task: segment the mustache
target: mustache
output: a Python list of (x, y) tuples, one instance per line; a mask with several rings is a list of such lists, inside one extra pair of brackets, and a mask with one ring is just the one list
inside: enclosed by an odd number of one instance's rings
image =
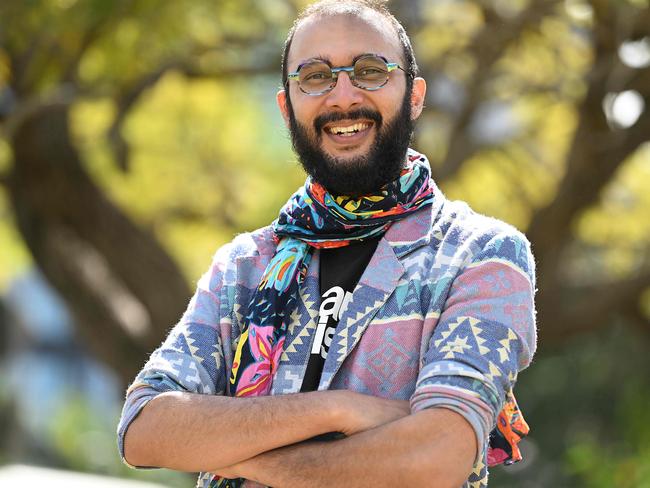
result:
[(314, 127), (318, 135), (326, 124), (342, 120), (347, 120), (368, 119), (374, 121), (379, 129), (382, 123), (382, 117), (379, 112), (366, 108), (364, 109), (359, 109), (347, 112), (331, 112), (317, 116), (314, 120)]

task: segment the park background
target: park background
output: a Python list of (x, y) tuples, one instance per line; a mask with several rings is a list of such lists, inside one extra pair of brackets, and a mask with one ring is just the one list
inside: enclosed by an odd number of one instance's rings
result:
[[(192, 486), (193, 478), (164, 470), (137, 472), (124, 467), (117, 456), (114, 433), (124, 389), (185, 308), (193, 288), (218, 246), (239, 233), (267, 224), (304, 177), (291, 151), (290, 140), (274, 102), (280, 79), (281, 45), (295, 15), (308, 2), (289, 0), (211, 0), (175, 1), (135, 0), (1, 0), (0, 11), (0, 466), (21, 463), (147, 480), (169, 486)], [(650, 112), (650, 2), (644, 0), (394, 0), (388, 4), (410, 33), (429, 94), (412, 145), (429, 156), (435, 180), (449, 198), (466, 200), (478, 211), (512, 223), (530, 237), (537, 262), (539, 349), (531, 367), (520, 374), (516, 394), (533, 432), (523, 443), (524, 462), (492, 470), (490, 487), (650, 487)]]

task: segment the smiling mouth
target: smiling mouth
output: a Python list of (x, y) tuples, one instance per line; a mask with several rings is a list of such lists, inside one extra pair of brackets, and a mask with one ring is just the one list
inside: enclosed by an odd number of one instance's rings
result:
[(324, 132), (337, 138), (352, 138), (358, 134), (367, 132), (373, 125), (373, 122), (367, 121), (362, 122), (350, 123), (349, 122), (339, 123), (334, 123), (324, 128)]

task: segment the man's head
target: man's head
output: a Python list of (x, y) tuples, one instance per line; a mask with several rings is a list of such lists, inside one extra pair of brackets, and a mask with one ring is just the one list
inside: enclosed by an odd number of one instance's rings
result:
[[(305, 170), (331, 192), (339, 194), (357, 195), (371, 193), (398, 176), (403, 164), (413, 128), (413, 122), (421, 113), (426, 87), (424, 80), (417, 76), (417, 67), (409, 39), (400, 24), (379, 2), (367, 0), (323, 0), (307, 8), (296, 21), (288, 36), (283, 57), (283, 75), (284, 89), (278, 93), (278, 103), (290, 131), (294, 147)], [(289, 79), (288, 74), (304, 69), (304, 65), (315, 60), (325, 61), (332, 68), (352, 66), (358, 58), (370, 54), (377, 55), (401, 67), (391, 71), (385, 84), (375, 90), (363, 89), (364, 84), (352, 79), (350, 71), (339, 71), (336, 85), (329, 91), (314, 95), (295, 79)]]

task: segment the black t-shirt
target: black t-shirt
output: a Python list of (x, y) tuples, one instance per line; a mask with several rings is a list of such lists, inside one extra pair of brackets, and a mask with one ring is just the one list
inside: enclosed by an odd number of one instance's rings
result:
[(352, 293), (378, 245), (379, 237), (368, 240), (356, 241), (347, 246), (331, 249), (321, 249), (320, 254), (320, 281), (321, 301), (318, 324), (313, 339), (311, 353), (301, 388), (301, 392), (313, 391), (318, 388), (325, 360), (340, 317), (347, 306), (352, 297)]

